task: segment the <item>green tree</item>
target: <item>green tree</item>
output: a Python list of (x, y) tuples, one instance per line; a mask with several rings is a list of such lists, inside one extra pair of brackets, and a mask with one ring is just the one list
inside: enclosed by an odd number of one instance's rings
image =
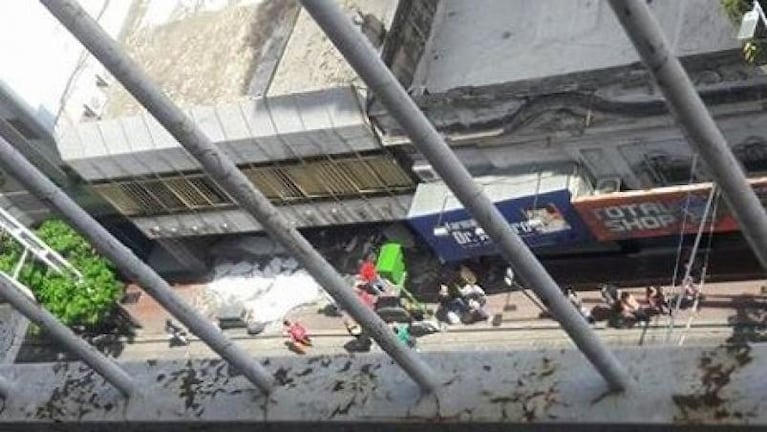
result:
[[(102, 323), (114, 309), (123, 292), (124, 286), (117, 278), (112, 264), (97, 253), (85, 239), (61, 220), (50, 220), (43, 223), (36, 231), (39, 238), (59, 253), (81, 272), (84, 277), (79, 282), (72, 276), (61, 275), (30, 255), (20, 273), (19, 280), (31, 289), (40, 303), (64, 323), (70, 326), (82, 326), (92, 328)], [(8, 273), (12, 272), (24, 250), (12, 237), (5, 235), (0, 242), (0, 269)]]

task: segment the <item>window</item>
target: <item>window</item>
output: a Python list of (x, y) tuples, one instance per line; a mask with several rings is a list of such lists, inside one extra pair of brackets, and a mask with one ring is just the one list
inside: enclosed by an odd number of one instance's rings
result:
[(181, 177), (165, 179), (135, 181), (125, 181), (116, 183), (93, 185), (92, 189), (113, 205), (122, 214), (131, 216), (179, 213), (202, 209), (231, 206), (232, 202), (226, 194), (208, 178), (197, 175), (193, 177)]
[(652, 184), (656, 186), (668, 186), (673, 185), (688, 184), (690, 180), (694, 181), (698, 180), (697, 176), (692, 171), (691, 160), (687, 158), (673, 157), (664, 153), (652, 153), (644, 156), (641, 167), (641, 171), (650, 178)]

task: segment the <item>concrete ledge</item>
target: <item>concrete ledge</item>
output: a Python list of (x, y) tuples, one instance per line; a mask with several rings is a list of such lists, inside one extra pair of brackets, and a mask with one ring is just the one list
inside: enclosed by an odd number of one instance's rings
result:
[(196, 430), (252, 430), (258, 426), (288, 431), (292, 427), (350, 430), (403, 430), (401, 426), (430, 424), (429, 430), (455, 430), (472, 427), (508, 425), (546, 427), (610, 428), (646, 425), (657, 427), (702, 425), (717, 426), (765, 426), (767, 422), (767, 401), (764, 384), (767, 345), (737, 347), (625, 349), (616, 352), (638, 384), (625, 394), (607, 394), (604, 382), (578, 351), (560, 350), (517, 352), (453, 352), (423, 356), (440, 374), (443, 384), (436, 395), (423, 395), (412, 381), (388, 358), (377, 355), (274, 358), (261, 361), (280, 383), (268, 399), (220, 360), (184, 361), (149, 361), (123, 364), (144, 391), (143, 395), (126, 400), (94, 372), (79, 363), (0, 366), (0, 373), (15, 383), (15, 390), (0, 410), (0, 431), (20, 427), (62, 430), (100, 430), (108, 425), (110, 430), (168, 430), (172, 427), (192, 427)]

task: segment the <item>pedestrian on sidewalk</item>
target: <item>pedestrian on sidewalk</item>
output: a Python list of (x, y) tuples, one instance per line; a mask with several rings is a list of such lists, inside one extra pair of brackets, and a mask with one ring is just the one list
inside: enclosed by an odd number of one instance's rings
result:
[(171, 347), (178, 345), (189, 345), (189, 342), (186, 336), (186, 332), (179, 326), (173, 323), (171, 319), (166, 319), (165, 324), (165, 331), (169, 338), (170, 343)]
[(476, 282), (465, 285), (459, 292), (468, 304), (469, 314), (463, 318), (467, 324), (476, 322), (485, 321), (489, 318), (490, 315), (485, 308), (487, 302), (487, 298), (485, 292)]
[(646, 300), (649, 306), (661, 314), (666, 314), (670, 313), (670, 310), (668, 302), (663, 292), (662, 287), (658, 286), (648, 286), (646, 289)]
[(304, 353), (308, 347), (312, 347), (312, 341), (306, 329), (299, 322), (292, 322), (287, 319), (283, 321), (284, 328), (289, 338), (289, 343), (300, 353)]
[(632, 318), (637, 321), (648, 321), (648, 317), (646, 311), (643, 310), (638, 302), (634, 296), (628, 291), (624, 291), (620, 297), (620, 302), (625, 318)]
[(380, 276), (377, 271), (375, 262), (376, 258), (374, 254), (371, 254), (364, 260), (360, 266), (359, 272), (359, 276), (361, 280), (370, 285), (371, 288), (381, 295), (386, 293), (386, 286), (383, 280)]
[(461, 316), (462, 316), (469, 311), (468, 303), (459, 295), (452, 295), (447, 285), (441, 283), (438, 295), (438, 301), (440, 305), (440, 314), (445, 321), (450, 324), (458, 324), (461, 320)]
[(591, 315), (591, 313), (588, 309), (583, 306), (582, 301), (575, 290), (570, 286), (566, 286), (564, 290), (566, 296), (568, 300), (588, 323), (594, 323), (595, 321)]
[(614, 285), (609, 283), (600, 284), (600, 293), (603, 298), (605, 302), (608, 306), (613, 307), (619, 303), (620, 299), (620, 290)]
[(345, 327), (350, 336), (354, 338), (352, 349), (349, 351), (356, 351), (365, 352), (369, 351), (372, 345), (372, 341), (368, 333), (354, 320), (350, 318), (345, 318), (343, 321)]
[(359, 285), (359, 284), (354, 287), (354, 290), (359, 300), (366, 306), (375, 311), (376, 304), (378, 300), (378, 296), (374, 295), (367, 291), (364, 285)]
[(409, 347), (413, 349), (416, 345), (416, 341), (415, 338), (411, 336), (408, 325), (404, 324), (394, 324), (392, 328), (397, 337), (400, 342)]

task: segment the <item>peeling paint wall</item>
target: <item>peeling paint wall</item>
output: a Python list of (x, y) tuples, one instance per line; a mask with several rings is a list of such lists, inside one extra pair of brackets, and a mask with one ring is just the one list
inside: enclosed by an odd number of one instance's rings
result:
[(429, 423), (428, 430), (475, 428), (477, 424), (531, 426), (633, 426), (767, 425), (767, 404), (763, 380), (767, 347), (742, 345), (736, 347), (625, 349), (617, 353), (637, 382), (636, 387), (625, 394), (607, 394), (605, 383), (579, 352), (566, 350), (523, 352), (459, 352), (423, 356), (441, 375), (443, 385), (435, 395), (425, 395), (390, 359), (376, 355), (263, 359), (262, 364), (273, 373), (278, 385), (268, 399), (221, 360), (183, 361), (150, 361), (123, 365), (139, 381), (145, 394), (126, 401), (98, 375), (79, 363), (0, 366), (0, 373), (18, 384), (14, 393), (0, 408), (0, 429), (22, 424), (31, 427), (52, 427), (56, 422), (56, 430), (82, 430), (110, 424), (110, 430), (168, 430), (172, 426), (199, 426), (194, 430), (248, 430), (265, 424), (287, 430), (300, 426), (328, 430), (335, 426), (345, 430), (401, 430), (401, 426)]
[[(301, 11), (268, 91), (268, 95), (277, 95), (324, 89), (330, 87), (346, 86), (361, 83), (356, 74), (304, 9)], [(377, 18), (388, 29), (393, 18), (398, 0), (343, 0), (338, 3), (353, 17), (369, 14)]]

